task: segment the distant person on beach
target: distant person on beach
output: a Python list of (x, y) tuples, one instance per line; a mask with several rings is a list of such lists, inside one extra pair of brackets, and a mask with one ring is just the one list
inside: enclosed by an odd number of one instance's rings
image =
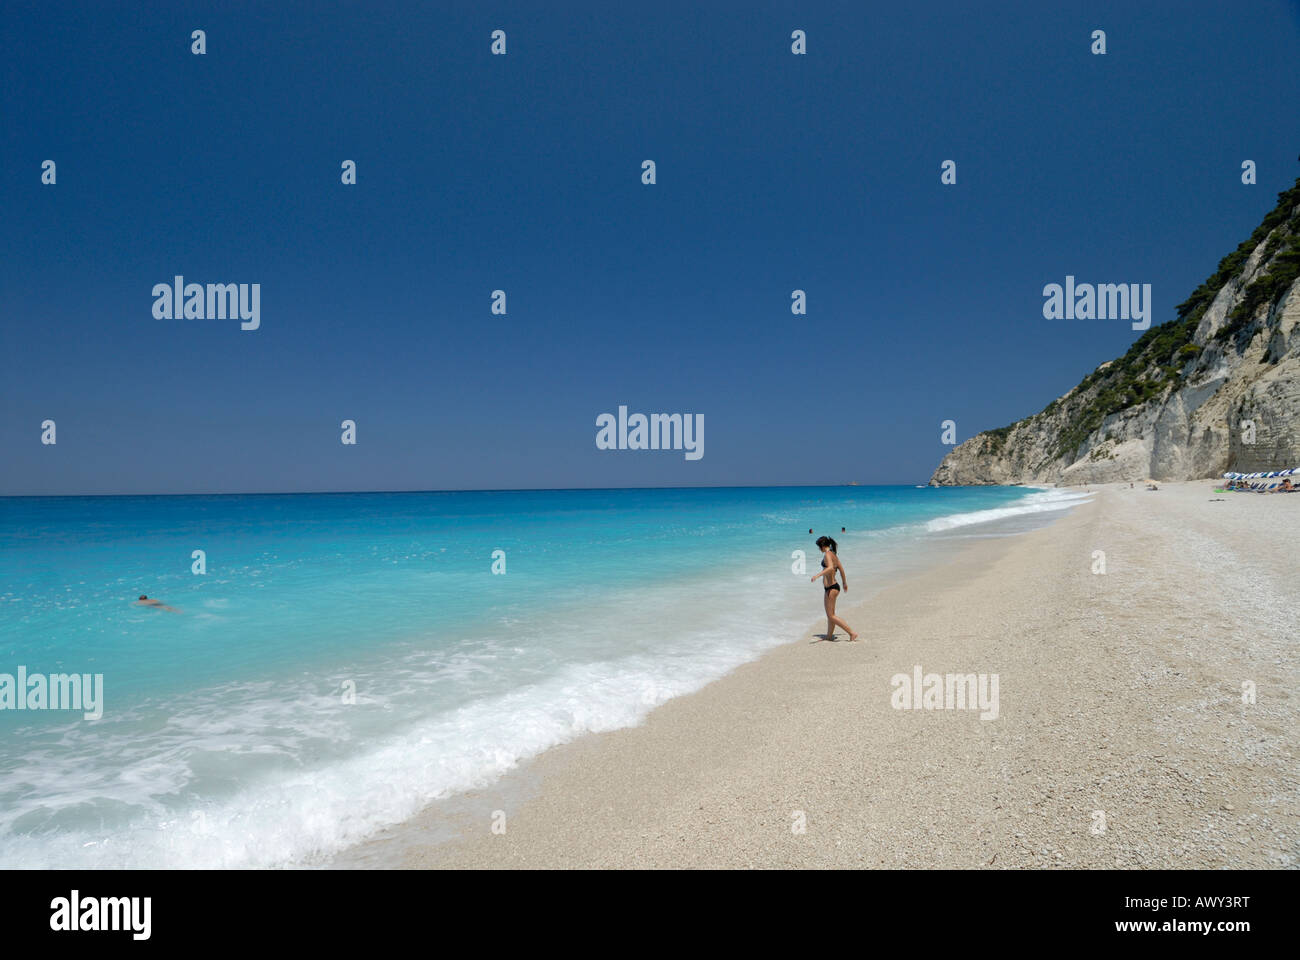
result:
[(849, 641), (856, 641), (858, 637), (847, 623), (835, 616), (836, 601), (841, 589), (840, 584), (836, 582), (837, 572), (843, 583), (843, 590), (847, 592), (847, 575), (837, 555), (837, 543), (832, 539), (823, 535), (816, 542), (816, 546), (823, 552), (822, 571), (811, 579), (813, 583), (822, 578), (824, 585), (824, 607), (827, 617), (828, 626), (824, 639), (831, 640), (835, 637), (834, 628), (838, 626), (849, 632)]
[(181, 612), (180, 610), (164, 604), (159, 600), (150, 598), (142, 594), (136, 602), (136, 605), (147, 606), (171, 612)]

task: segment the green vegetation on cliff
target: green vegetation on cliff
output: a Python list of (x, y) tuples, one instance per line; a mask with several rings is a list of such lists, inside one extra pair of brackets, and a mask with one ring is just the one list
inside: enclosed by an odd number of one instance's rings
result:
[[(1247, 240), (1219, 262), (1218, 269), (1176, 308), (1177, 318), (1145, 331), (1122, 357), (1093, 371), (1065, 398), (1054, 401), (1029, 421), (1064, 410), (1068, 419), (1058, 435), (1054, 455), (1073, 462), (1082, 443), (1110, 416), (1154, 398), (1177, 386), (1202, 350), (1194, 341), (1194, 334), (1208, 308), (1225, 285), (1239, 275), (1253, 251), (1266, 240), (1261, 271), (1245, 290), (1241, 301), (1214, 336), (1216, 340), (1227, 342), (1246, 328), (1262, 305), (1275, 301), (1300, 275), (1300, 182), (1300, 178), (1291, 189), (1278, 194), (1278, 203)], [(1015, 423), (986, 433), (985, 451), (999, 454)]]

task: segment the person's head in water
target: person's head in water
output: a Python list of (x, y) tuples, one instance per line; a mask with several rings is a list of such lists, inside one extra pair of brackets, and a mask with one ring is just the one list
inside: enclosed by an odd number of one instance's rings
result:
[(831, 537), (823, 536), (816, 541), (816, 546), (823, 551), (828, 549), (832, 552), (837, 553), (837, 544)]
[(148, 599), (147, 595), (140, 595), (139, 600), (146, 600)]

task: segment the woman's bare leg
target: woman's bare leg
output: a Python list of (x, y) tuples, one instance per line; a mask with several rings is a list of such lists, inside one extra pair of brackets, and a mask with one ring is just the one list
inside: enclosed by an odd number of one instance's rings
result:
[(838, 591), (825, 592), (824, 599), (824, 608), (827, 618), (827, 627), (824, 637), (827, 641), (833, 640), (835, 635), (834, 630), (834, 602), (831, 595)]
[[(828, 623), (832, 625), (836, 625), (843, 628), (849, 635), (849, 640), (854, 641), (858, 639), (858, 636), (846, 622), (835, 616), (835, 611), (836, 599), (840, 591), (838, 590), (831, 590), (826, 595), (826, 608), (828, 616)], [(828, 634), (832, 633), (830, 627), (828, 627)]]

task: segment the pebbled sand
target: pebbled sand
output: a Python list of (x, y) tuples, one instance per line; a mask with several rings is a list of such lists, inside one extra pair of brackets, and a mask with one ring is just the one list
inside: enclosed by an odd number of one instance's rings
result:
[[(1300, 625), (1300, 495), (1215, 494), (1209, 481), (1130, 490), (1127, 484), (1092, 488), (1098, 497), (1044, 529), (1010, 538), (954, 542), (954, 560), (841, 610), (864, 642), (809, 643), (810, 633), (696, 693), (666, 703), (637, 728), (586, 737), (547, 752), (492, 787), (440, 804), (367, 847), (367, 856), (405, 867), (761, 867), (1296, 867), (1300, 862), (1300, 719), (1297, 685)], [(977, 711), (892, 709), (890, 678), (918, 664), (928, 673), (998, 673), (1000, 717), (981, 722)], [(1242, 681), (1257, 684), (1257, 703), (1242, 704)], [(1106, 574), (1093, 574), (1093, 550), (1105, 551)], [(489, 830), (496, 810), (506, 813), (505, 834)], [(1105, 814), (1105, 833), (1094, 836), (1095, 810)], [(793, 832), (797, 810), (806, 817), (806, 833)]]

